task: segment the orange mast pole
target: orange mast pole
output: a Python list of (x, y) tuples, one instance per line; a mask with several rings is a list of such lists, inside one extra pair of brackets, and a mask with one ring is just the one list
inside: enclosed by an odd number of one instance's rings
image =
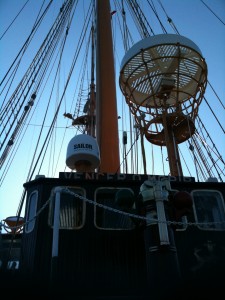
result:
[(177, 142), (176, 144), (175, 138), (173, 134), (173, 129), (167, 120), (168, 120), (166, 111), (164, 111), (163, 114), (163, 123), (165, 135), (165, 139), (167, 150), (169, 163), (170, 169), (170, 175), (173, 176), (183, 176), (182, 168), (179, 154), (178, 147)]
[(94, 138), (96, 134), (95, 127), (95, 109), (96, 105), (95, 96), (95, 89), (94, 66), (94, 28), (92, 25), (92, 31), (91, 29), (92, 35), (92, 50), (91, 69), (91, 75), (90, 94), (90, 106), (88, 114), (90, 118), (88, 121), (87, 132), (87, 134), (93, 136)]
[(120, 164), (119, 153), (118, 121), (117, 110), (116, 91), (115, 78), (114, 61), (112, 37), (111, 26), (110, 4), (108, 0), (97, 0), (97, 38), (96, 81), (96, 127), (97, 139), (100, 151), (101, 163), (98, 171), (101, 172), (113, 173), (118, 172)]

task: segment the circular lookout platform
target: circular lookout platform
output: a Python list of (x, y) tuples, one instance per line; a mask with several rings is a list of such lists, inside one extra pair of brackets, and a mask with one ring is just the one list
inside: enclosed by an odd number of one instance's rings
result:
[[(194, 120), (197, 115), (199, 106), (203, 98), (207, 82), (207, 66), (200, 50), (195, 43), (185, 37), (174, 34), (160, 34), (140, 41), (129, 50), (122, 61), (120, 77), (120, 86), (131, 112), (134, 116), (137, 123), (140, 129), (145, 136), (151, 143), (162, 146), (167, 146), (169, 159), (170, 161), (175, 160), (176, 164), (179, 159), (177, 145), (189, 139), (195, 132)], [(178, 171), (172, 172), (175, 175), (180, 175)]]

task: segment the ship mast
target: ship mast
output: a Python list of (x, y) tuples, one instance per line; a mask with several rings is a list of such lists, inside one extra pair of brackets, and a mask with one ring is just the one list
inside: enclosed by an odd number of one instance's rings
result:
[(119, 155), (118, 121), (117, 112), (116, 92), (115, 79), (114, 61), (112, 37), (111, 26), (110, 4), (108, 0), (97, 0), (97, 34), (96, 65), (96, 129), (97, 139), (99, 146), (101, 159), (101, 163), (99, 169), (100, 172), (105, 172), (116, 173), (120, 164)]
[(162, 115), (163, 122), (162, 123), (164, 128), (165, 136), (165, 142), (167, 149), (169, 166), (170, 168), (170, 174), (173, 176), (183, 176), (183, 173), (180, 158), (178, 147), (173, 130), (173, 127), (169, 120), (167, 110), (165, 110)]
[(90, 107), (88, 112), (89, 116), (89, 122), (87, 128), (87, 134), (88, 134), (94, 137), (95, 135), (95, 87), (94, 68), (94, 28), (93, 25), (91, 30), (92, 32), (92, 49), (91, 68), (91, 75), (90, 94)]

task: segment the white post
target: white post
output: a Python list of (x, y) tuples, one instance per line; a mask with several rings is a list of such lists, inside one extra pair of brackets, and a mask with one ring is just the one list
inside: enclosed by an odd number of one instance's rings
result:
[(58, 251), (59, 235), (60, 217), (60, 200), (61, 188), (56, 188), (55, 191), (55, 204), (54, 215), (53, 230), (53, 234), (52, 251), (52, 258), (57, 257), (58, 257)]
[(156, 182), (156, 184), (154, 187), (155, 197), (156, 205), (158, 220), (162, 222), (160, 222), (158, 223), (160, 242), (161, 245), (168, 245), (170, 244), (167, 225), (166, 221), (167, 221), (165, 213), (165, 208), (164, 201), (168, 201), (168, 200), (165, 194), (167, 192), (162, 190), (162, 184), (164, 184), (160, 182)]
[(51, 278), (51, 282), (54, 284), (57, 280), (58, 268), (58, 251), (59, 237), (60, 217), (60, 196), (62, 188), (58, 187), (54, 189), (55, 197), (55, 206), (54, 211), (53, 230), (52, 250), (51, 270), (51, 275), (50, 273)]

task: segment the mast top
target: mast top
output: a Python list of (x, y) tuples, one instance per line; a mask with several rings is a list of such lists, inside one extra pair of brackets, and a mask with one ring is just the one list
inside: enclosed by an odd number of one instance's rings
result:
[(128, 61), (140, 51), (140, 49), (146, 50), (148, 48), (163, 44), (163, 45), (167, 45), (176, 44), (178, 43), (184, 46), (192, 49), (202, 55), (202, 53), (198, 46), (192, 41), (189, 39), (183, 36), (175, 34), (156, 34), (158, 35), (148, 37), (140, 41), (133, 45), (125, 55), (121, 63), (121, 70), (127, 62)]
[(166, 107), (176, 107), (191, 98), (195, 98), (195, 102), (199, 105), (203, 97), (207, 81), (207, 66), (197, 45), (186, 37), (174, 34), (162, 34), (144, 39), (133, 46), (124, 57), (121, 65), (120, 86), (123, 93), (129, 101), (141, 106), (153, 108)]

